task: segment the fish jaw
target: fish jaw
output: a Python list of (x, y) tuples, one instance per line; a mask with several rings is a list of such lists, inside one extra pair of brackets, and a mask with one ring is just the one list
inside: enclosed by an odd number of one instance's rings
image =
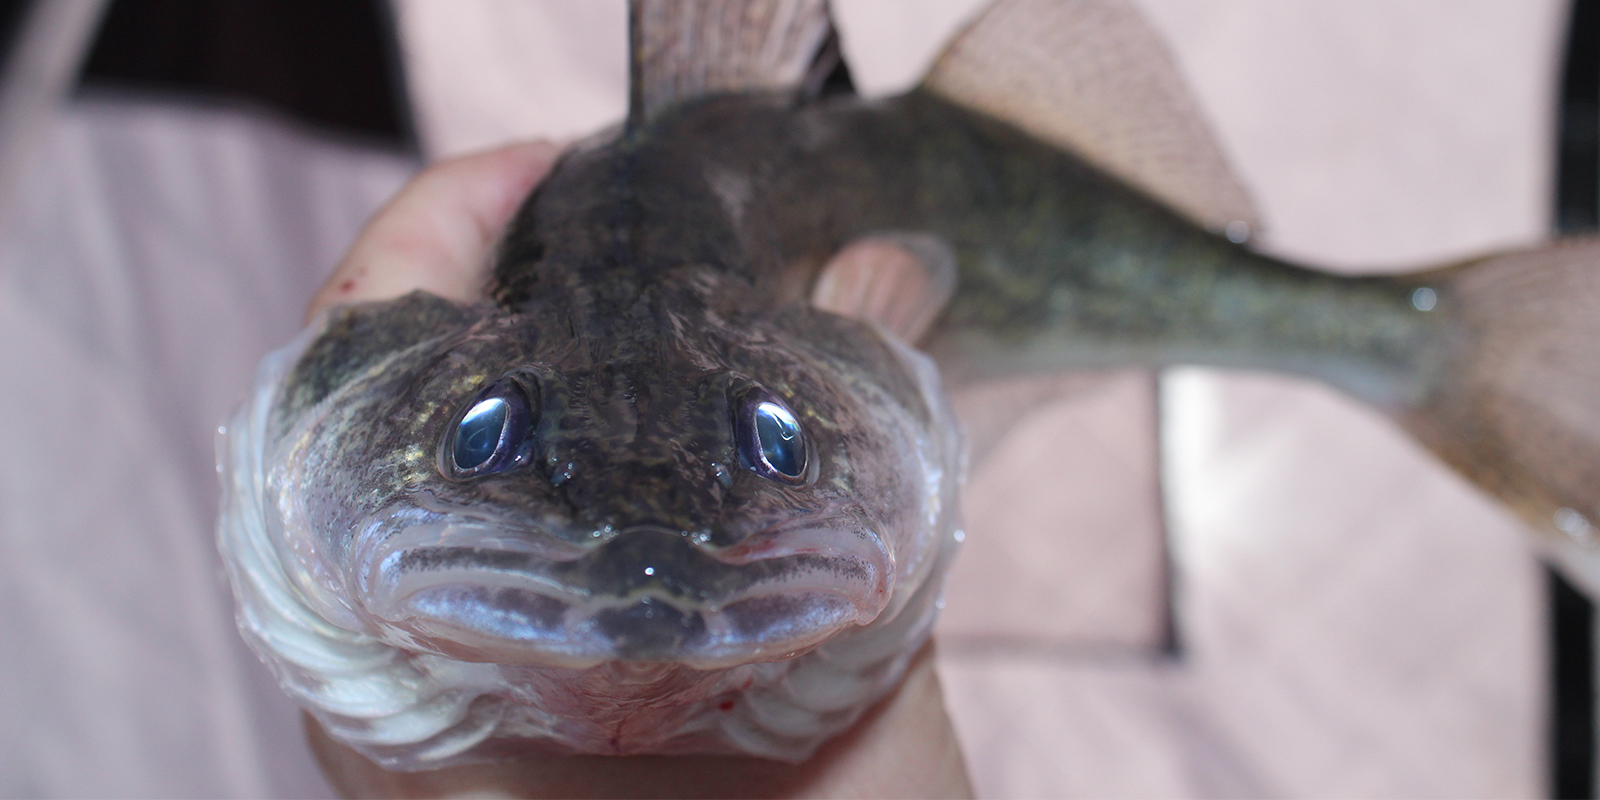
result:
[(624, 529), (588, 547), (571, 544), (572, 537), (505, 527), (475, 519), (405, 507), (368, 525), (354, 559), (348, 595), (378, 638), (392, 645), (473, 662), (582, 670), (609, 661), (672, 662), (703, 670), (791, 658), (848, 629), (869, 624), (886, 608), (894, 586), (894, 559), (860, 514), (850, 509), (824, 511), (765, 530), (730, 548), (714, 548), (680, 532), (648, 526)]

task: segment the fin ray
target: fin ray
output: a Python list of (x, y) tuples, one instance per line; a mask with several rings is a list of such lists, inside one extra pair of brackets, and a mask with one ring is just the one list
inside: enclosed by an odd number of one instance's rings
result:
[(806, 83), (813, 61), (833, 31), (826, 0), (630, 0), (630, 124), (648, 120), (674, 103), (717, 92), (798, 87)]
[(833, 257), (818, 276), (812, 291), (812, 303), (819, 309), (844, 316), (877, 323), (909, 344), (916, 344), (927, 331), (949, 300), (955, 288), (957, 273), (955, 254), (943, 241), (926, 234), (891, 232), (863, 237), (848, 245)]
[(1194, 221), (1239, 241), (1259, 226), (1257, 213), (1188, 91), (1161, 38), (1131, 3), (1112, 0), (997, 0), (946, 48), (923, 82), (927, 88), (955, 102), (1006, 121), (1074, 153), (1170, 205)]
[(1600, 486), (1600, 313), (1600, 236), (1563, 240), (1548, 246), (1493, 256), (1423, 276), (1422, 280), (1437, 293), (1438, 308), (1461, 319), (1459, 356), (1425, 405), (1401, 421), (1451, 465), (1499, 498), (1548, 536), (1544, 541), (1560, 550), (1579, 550), (1592, 576), (1576, 576), (1592, 589), (1600, 589)]

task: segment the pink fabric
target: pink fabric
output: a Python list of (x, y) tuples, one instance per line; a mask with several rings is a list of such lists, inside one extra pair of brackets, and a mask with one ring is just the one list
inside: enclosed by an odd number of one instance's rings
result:
[(264, 114), (135, 102), (84, 101), (54, 122), (27, 185), (28, 202), (0, 250), (0, 411), (9, 422), (0, 485), (0, 681), (0, 794), (11, 796), (322, 796), (329, 793), (302, 743), (298, 713), (234, 631), (232, 601), (221, 575), (212, 534), (218, 495), (212, 432), (247, 388), (257, 358), (293, 334), (311, 292), (369, 214), (415, 167), (410, 161), (324, 141)]

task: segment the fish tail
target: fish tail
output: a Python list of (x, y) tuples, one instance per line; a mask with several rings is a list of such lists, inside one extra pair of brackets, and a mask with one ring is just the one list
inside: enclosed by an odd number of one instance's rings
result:
[(1564, 239), (1546, 246), (1492, 256), (1419, 276), (1411, 301), (1420, 310), (1435, 310), (1449, 320), (1449, 353), (1422, 406), (1403, 415), (1403, 423), (1450, 464), (1503, 501), (1539, 529), (1552, 554), (1592, 589), (1600, 589), (1600, 428), (1600, 237)]

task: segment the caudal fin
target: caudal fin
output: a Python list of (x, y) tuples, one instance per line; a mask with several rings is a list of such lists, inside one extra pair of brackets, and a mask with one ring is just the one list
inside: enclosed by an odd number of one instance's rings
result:
[(1434, 274), (1438, 281), (1412, 295), (1419, 308), (1433, 305), (1460, 322), (1457, 355), (1425, 406), (1406, 419), (1407, 426), (1449, 463), (1499, 497), (1543, 532), (1554, 554), (1592, 590), (1600, 591), (1600, 388), (1600, 238), (1573, 238), (1540, 248), (1489, 257)]

